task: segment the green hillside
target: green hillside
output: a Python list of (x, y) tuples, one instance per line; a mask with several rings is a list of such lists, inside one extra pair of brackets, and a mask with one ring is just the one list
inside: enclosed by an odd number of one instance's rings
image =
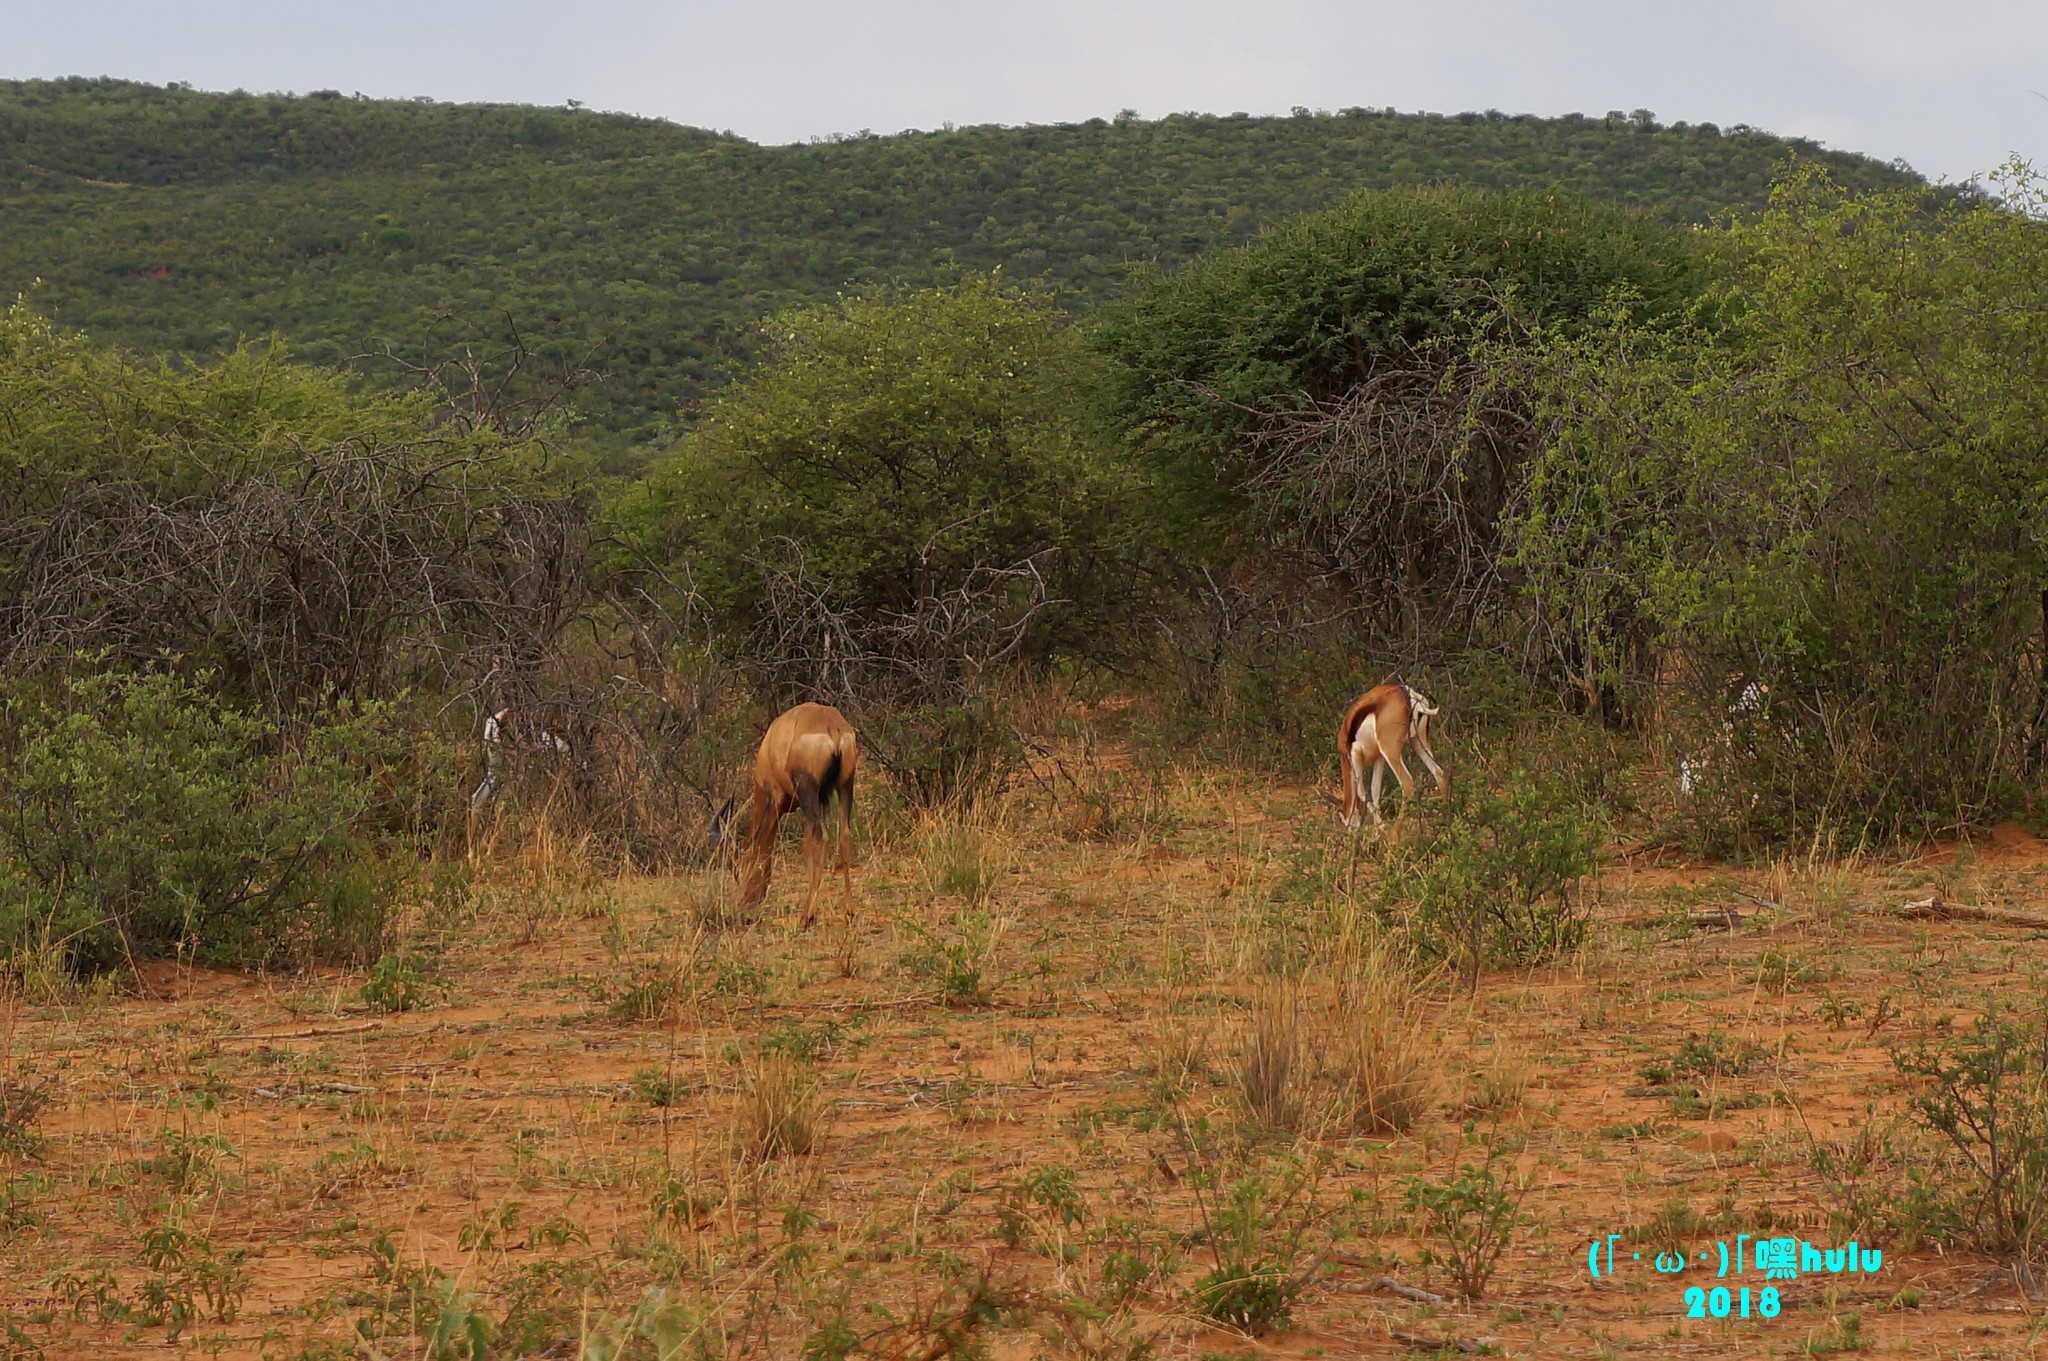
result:
[(644, 436), (715, 383), (725, 362), (748, 351), (757, 320), (775, 306), (877, 279), (927, 282), (959, 264), (1057, 282), (1070, 305), (1083, 306), (1121, 288), (1134, 266), (1171, 266), (1359, 188), (1442, 182), (1564, 188), (1683, 223), (1759, 207), (1774, 169), (1793, 152), (1820, 159), (1851, 189), (1903, 183), (1908, 171), (1749, 130), (1657, 125), (1646, 116), (1560, 119), (1415, 115), (1361, 109), (1279, 118), (1178, 116), (1016, 128), (978, 127), (773, 147), (653, 120), (567, 109), (213, 93), (109, 81), (0, 82), (0, 288), (27, 289), (61, 320), (142, 352), (205, 353), (275, 331), (311, 360), (335, 362), (383, 342), (416, 347), (438, 317), (453, 313), (480, 327), (507, 312), (567, 353), (605, 335), (607, 383), (580, 403), (617, 443)]

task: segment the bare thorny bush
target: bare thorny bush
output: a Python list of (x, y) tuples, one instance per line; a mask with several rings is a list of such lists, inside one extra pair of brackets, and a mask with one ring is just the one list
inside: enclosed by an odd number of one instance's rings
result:
[(1329, 715), (1354, 694), (1364, 675), (1418, 677), (1434, 664), (1489, 648), (1542, 668), (1505, 561), (1504, 522), (1535, 436), (1516, 375), (1497, 364), (1416, 353), (1383, 361), (1368, 378), (1334, 399), (1303, 398), (1290, 410), (1262, 413), (1244, 452), (1245, 489), (1257, 549), (1226, 574), (1204, 569), (1183, 576), (1160, 620), (1169, 685), (1183, 697), (1183, 718), (1208, 722), (1232, 753), (1284, 768), (1313, 747), (1319, 763)]
[(745, 665), (770, 693), (834, 703), (861, 729), (863, 747), (876, 757), (908, 799), (931, 804), (1001, 786), (1018, 757), (1018, 740), (997, 709), (992, 684), (998, 671), (1026, 650), (1036, 618), (1056, 601), (1042, 569), (1044, 552), (1005, 566), (976, 566), (954, 585), (940, 586), (921, 573), (916, 595), (907, 609), (861, 611), (838, 599), (829, 585), (809, 573), (801, 544), (775, 540), (757, 561), (764, 589), (760, 619), (745, 647)]
[(462, 825), (464, 800), (477, 781), (474, 741), (486, 715), (511, 707), (567, 739), (567, 754), (508, 742), (509, 799), (611, 858), (665, 864), (699, 851), (710, 811), (730, 790), (733, 745), (725, 699), (732, 686), (695, 614), (665, 612), (648, 593), (598, 598), (592, 580), (588, 500), (551, 445), (566, 394), (590, 376), (586, 360), (544, 364), (514, 327), (504, 344), (462, 347), (445, 360), (395, 361), (438, 400), (442, 415), (410, 434), (366, 435), (229, 468), (168, 485), (155, 465), (89, 478), (17, 477), (0, 520), (0, 667), (27, 674), (47, 665), (190, 669), (238, 701), (277, 715), (289, 735), (337, 701), (407, 696), (419, 740), (413, 818), (419, 829)]
[(1501, 598), (1500, 522), (1533, 432), (1513, 386), (1480, 365), (1419, 356), (1384, 365), (1333, 401), (1306, 400), (1301, 409), (1269, 415), (1251, 443), (1250, 493), (1270, 546), (1294, 562), (1310, 581), (1338, 586), (1348, 596), (1372, 602), (1367, 631), (1414, 641), (1471, 631)]

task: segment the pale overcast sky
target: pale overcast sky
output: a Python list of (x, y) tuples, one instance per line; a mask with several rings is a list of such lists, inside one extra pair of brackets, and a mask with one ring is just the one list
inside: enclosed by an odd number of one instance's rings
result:
[(2048, 0), (1687, 0), (1419, 3), (1378, 0), (1049, 0), (1002, 4), (916, 0), (576, 0), (425, 0), (309, 4), (214, 0), (0, 0), (0, 76), (111, 75), (214, 89), (359, 91), (372, 95), (586, 105), (668, 118), (776, 143), (867, 128), (880, 133), (952, 123), (1073, 121), (1133, 108), (1149, 118), (1180, 110), (1268, 113), (1359, 105), (1451, 113), (1492, 108), (1545, 115), (1650, 108), (1662, 119), (1748, 124), (1910, 164), (1934, 178), (1969, 179), (2017, 153), (2048, 163)]

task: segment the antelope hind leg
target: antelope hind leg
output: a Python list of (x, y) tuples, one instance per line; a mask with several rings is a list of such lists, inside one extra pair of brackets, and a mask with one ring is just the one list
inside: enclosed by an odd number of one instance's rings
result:
[[(1404, 820), (1416, 796), (1416, 782), (1407, 767), (1398, 748), (1386, 745), (1381, 752), (1382, 769), (1392, 769), (1403, 794), (1403, 805), (1399, 816)], [(1380, 772), (1375, 770), (1375, 808), (1377, 805), (1378, 777)]]
[(839, 812), (839, 868), (842, 880), (843, 893), (850, 915), (853, 905), (853, 896), (851, 890), (851, 786), (847, 785), (842, 791)]
[[(1354, 814), (1349, 826), (1356, 830), (1364, 821), (1357, 805), (1364, 802), (1377, 826), (1381, 819), (1378, 805), (1381, 774), (1378, 763), (1382, 755), (1374, 715), (1368, 714), (1358, 726), (1350, 753), (1350, 759)], [(1365, 796), (1370, 771), (1370, 798)]]
[(801, 920), (801, 928), (808, 928), (813, 921), (816, 899), (822, 879), (826, 852), (825, 829), (820, 790), (815, 778), (801, 772), (793, 775), (792, 780), (804, 819), (804, 852), (809, 872), (809, 883)]

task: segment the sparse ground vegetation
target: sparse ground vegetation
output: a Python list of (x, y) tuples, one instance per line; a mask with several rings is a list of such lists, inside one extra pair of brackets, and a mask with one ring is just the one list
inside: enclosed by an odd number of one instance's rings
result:
[[(244, 350), (210, 364), (141, 362), (13, 306), (0, 334), (0, 1359), (178, 1347), (268, 1358), (912, 1358), (1829, 1352), (2033, 1348), (2048, 1251), (2048, 1014), (2029, 942), (2045, 933), (2048, 644), (2041, 393), (2048, 390), (2048, 195), (2014, 166), (2001, 203), (1916, 188), (1859, 196), (1807, 166), (1786, 174), (1762, 216), (1697, 233), (1555, 195), (1446, 188), (1359, 196), (1135, 288), (1085, 325), (1016, 276), (959, 270), (768, 313), (762, 357), (626, 479), (602, 477), (573, 403), (593, 376), (559, 339), (414, 363), (409, 397)], [(790, 798), (859, 771), (849, 892), (813, 922), (734, 884), (740, 774), (769, 717), (797, 697), (834, 702), (851, 718)], [(1319, 799), (1343, 702), (1391, 672), (1428, 690), (1450, 785), (1396, 796), (1391, 827), (1346, 835)], [(1749, 1241), (1749, 1271), (1707, 1279), (1708, 1249)], [(80, 100), (199, 107), (85, 83)], [(1670, 150), (1647, 116), (1607, 127)]]
[[(537, 934), (512, 890), (531, 878), (487, 867), (472, 913), (419, 974), (413, 946), (364, 965), (316, 968), (291, 990), (189, 960), (146, 964), (133, 995), (87, 986), (0, 1002), (0, 1154), (10, 1170), (0, 1220), (11, 1347), (56, 1358), (171, 1338), (225, 1355), (398, 1356), (891, 1356), (988, 1346), (994, 1355), (1400, 1354), (1408, 1337), (1567, 1357), (1654, 1348), (1680, 1335), (1700, 1355), (1750, 1356), (1758, 1344), (1907, 1347), (1968, 1322), (1988, 1349), (2025, 1350), (2026, 1315), (1981, 1312), (1987, 1271), (2007, 1298), (2041, 1263), (2037, 1144), (2040, 1023), (2029, 986), (2012, 928), (1843, 916), (1826, 902), (1906, 901), (1939, 879), (1956, 898), (2038, 912), (2048, 846), (2008, 826), (1967, 858), (1734, 868), (1612, 857), (1583, 879), (1582, 933), (1562, 954), (1432, 970), (1415, 932), (1374, 915), (1379, 857), (1351, 872), (1349, 842), (1299, 790), (1219, 771), (1175, 784), (1173, 835), (1120, 844), (1060, 837), (1064, 812), (1025, 785), (973, 824), (1000, 828), (1004, 872), (992, 895), (933, 891), (929, 832), (863, 848), (853, 975), (838, 969), (839, 939), (789, 933), (795, 888), (775, 893), (756, 920), (701, 927), (693, 875), (604, 878), (604, 911), (558, 913)], [(1648, 1258), (1750, 1233), (1884, 1249), (1881, 1272), (1782, 1283), (1783, 1314), (1744, 1327), (1695, 1322), (1655, 1274), (1588, 1291), (1585, 1247), (1613, 1232)], [(1821, 991), (1759, 985), (1774, 961), (1825, 955), (1837, 997), (1901, 988), (1891, 1020), (1845, 1019)], [(1298, 949), (1273, 950), (1271, 907), (1305, 895)], [(1702, 904), (1736, 904), (1732, 930), (1695, 926)]]

